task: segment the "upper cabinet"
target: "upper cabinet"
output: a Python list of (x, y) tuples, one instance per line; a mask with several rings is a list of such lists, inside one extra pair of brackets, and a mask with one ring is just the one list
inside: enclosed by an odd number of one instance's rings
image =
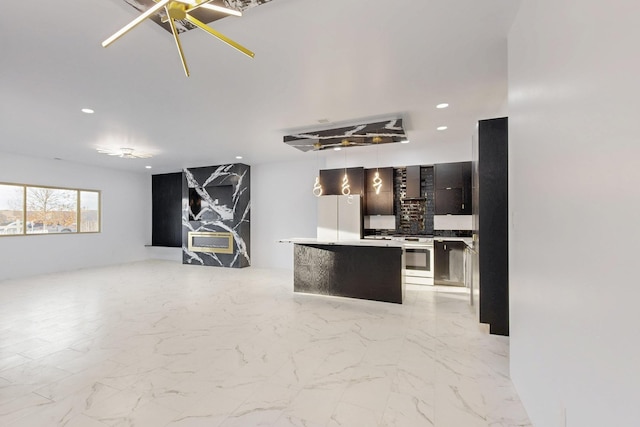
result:
[(471, 162), (460, 162), (456, 163), (435, 164), (434, 168), (435, 182), (435, 215), (445, 215), (449, 214), (458, 215), (471, 215), (472, 211), (471, 174)]
[(321, 170), (319, 175), (320, 181), (323, 191), (322, 195), (343, 195), (342, 188), (344, 176), (347, 175), (350, 194), (355, 195), (360, 195), (364, 196), (364, 168), (360, 167), (356, 167), (356, 168)]
[[(364, 215), (394, 215), (394, 179), (393, 168), (387, 167), (388, 168), (368, 169), (365, 170), (365, 185), (366, 193)], [(380, 191), (376, 193), (374, 185), (375, 172), (378, 172), (381, 184)]]

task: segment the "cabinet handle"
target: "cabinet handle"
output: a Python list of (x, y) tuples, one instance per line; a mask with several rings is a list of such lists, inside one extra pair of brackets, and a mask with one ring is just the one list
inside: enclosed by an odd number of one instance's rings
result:
[(463, 202), (462, 207), (462, 209), (464, 209), (464, 205), (465, 206)]

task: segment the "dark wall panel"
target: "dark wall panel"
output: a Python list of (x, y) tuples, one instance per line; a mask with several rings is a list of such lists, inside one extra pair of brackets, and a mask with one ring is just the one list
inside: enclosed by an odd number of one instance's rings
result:
[(489, 324), (491, 333), (502, 335), (509, 335), (508, 248), (508, 122), (506, 118), (479, 121), (478, 133), (478, 196), (479, 202), (478, 217), (480, 292), (480, 322)]
[(152, 175), (152, 246), (182, 247), (182, 232), (181, 228), (182, 208), (181, 204), (182, 200), (182, 172), (156, 175)]

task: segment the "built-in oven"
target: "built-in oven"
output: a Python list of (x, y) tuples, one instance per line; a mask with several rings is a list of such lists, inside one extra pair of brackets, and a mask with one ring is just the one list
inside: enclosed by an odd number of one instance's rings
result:
[(433, 285), (434, 248), (433, 242), (410, 243), (406, 242), (404, 246), (405, 250), (405, 268), (404, 272), (405, 278), (405, 282), (408, 284)]

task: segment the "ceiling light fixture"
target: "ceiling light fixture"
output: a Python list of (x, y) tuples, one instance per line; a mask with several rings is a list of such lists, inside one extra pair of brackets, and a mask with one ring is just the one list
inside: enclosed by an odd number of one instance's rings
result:
[(94, 114), (95, 111), (93, 109), (87, 108), (82, 108), (81, 111), (86, 114)]
[(399, 142), (402, 144), (407, 144), (411, 141), (407, 140), (404, 140)]
[(152, 169), (152, 166), (148, 165), (144, 167), (147, 169)]
[(243, 156), (236, 156), (235, 158), (239, 160), (243, 159)]
[(145, 158), (149, 158), (153, 156), (149, 153), (145, 153), (137, 151), (132, 148), (120, 148), (116, 149), (108, 148), (97, 148), (98, 153), (105, 154), (112, 156), (116, 156), (122, 158), (130, 159)]
[(441, 126), (437, 127), (438, 132), (439, 131), (442, 131), (448, 129), (448, 127), (446, 126)]
[(334, 147), (334, 151), (339, 151), (343, 148), (340, 147)]
[(190, 15), (191, 12), (199, 8), (204, 8), (214, 10), (236, 16), (241, 16), (241, 13), (235, 10), (209, 4), (212, 0), (159, 0), (157, 3), (101, 43), (103, 47), (107, 47), (132, 29), (164, 8), (166, 13), (166, 19), (171, 29), (186, 76), (190, 75), (175, 23), (176, 20), (185, 20), (246, 55), (252, 58), (256, 55), (253, 52), (210, 27), (201, 21)]
[(443, 109), (449, 107), (449, 104), (447, 103), (441, 103), (435, 106), (437, 107), (435, 108), (439, 109)]

